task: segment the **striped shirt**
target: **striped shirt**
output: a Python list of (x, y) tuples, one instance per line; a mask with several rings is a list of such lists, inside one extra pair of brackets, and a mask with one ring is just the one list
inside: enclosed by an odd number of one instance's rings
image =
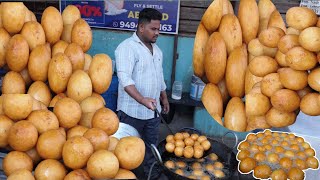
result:
[(117, 74), (119, 79), (118, 98), (117, 111), (121, 110), (128, 115), (134, 118), (145, 120), (154, 118), (155, 113), (139, 103), (128, 94), (123, 88), (130, 85), (134, 85), (138, 91), (143, 97), (147, 97), (155, 99), (157, 102), (157, 108), (161, 113), (160, 98), (160, 92), (165, 90), (166, 86), (164, 80), (162, 65), (163, 57), (162, 52), (156, 44), (152, 44), (153, 54), (151, 52), (143, 43), (135, 33), (131, 37), (127, 39), (120, 44), (115, 51)]

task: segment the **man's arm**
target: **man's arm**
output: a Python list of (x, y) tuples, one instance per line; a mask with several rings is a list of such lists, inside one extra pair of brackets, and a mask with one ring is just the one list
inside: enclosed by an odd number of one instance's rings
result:
[(143, 97), (138, 91), (134, 85), (129, 85), (124, 88), (127, 93), (139, 103), (152, 110), (154, 110), (154, 104), (156, 104), (156, 100), (155, 99)]
[(160, 98), (163, 105), (163, 112), (166, 114), (169, 112), (170, 108), (166, 92), (164, 89), (162, 92), (161, 90)]
[[(169, 112), (170, 108), (166, 92), (166, 85), (164, 79), (163, 70), (162, 65), (160, 70), (161, 74), (161, 88), (160, 99), (163, 105), (163, 111), (166, 115)], [(162, 61), (163, 57), (162, 52), (161, 53), (161, 62), (163, 62), (163, 59)]]

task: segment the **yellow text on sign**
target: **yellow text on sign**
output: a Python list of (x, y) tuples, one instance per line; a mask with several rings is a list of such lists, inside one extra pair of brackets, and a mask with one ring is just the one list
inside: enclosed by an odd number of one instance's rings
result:
[[(137, 19), (139, 18), (139, 11), (130, 11), (128, 15), (128, 18), (132, 18)], [(162, 20), (165, 21), (169, 19), (169, 15), (166, 13), (162, 13)]]

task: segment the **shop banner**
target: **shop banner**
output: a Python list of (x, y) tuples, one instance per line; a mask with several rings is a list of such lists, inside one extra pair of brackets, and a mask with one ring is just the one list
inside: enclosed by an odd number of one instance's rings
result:
[(135, 31), (137, 26), (139, 16), (139, 12), (144, 8), (152, 8), (156, 9), (162, 13), (162, 19), (161, 23), (160, 28), (161, 33), (174, 34), (178, 33), (179, 16), (180, 4), (180, 0), (101, 0), (81, 1), (65, 0), (61, 0), (60, 9), (61, 12), (70, 4), (77, 6), (81, 13), (82, 18), (86, 20), (91, 27), (104, 28), (111, 29), (130, 30)]
[(301, 0), (300, 6), (305, 7), (307, 7), (315, 11), (317, 15), (320, 15), (320, 0)]

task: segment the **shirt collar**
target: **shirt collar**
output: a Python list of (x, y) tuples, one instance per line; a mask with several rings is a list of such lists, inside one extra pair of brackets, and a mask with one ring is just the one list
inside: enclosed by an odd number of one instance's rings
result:
[(138, 36), (137, 37), (137, 32), (135, 32), (135, 34), (134, 32), (132, 36), (133, 38), (136, 42), (142, 43), (142, 42)]
[[(140, 43), (144, 44), (143, 43), (140, 39), (137, 34), (137, 32), (134, 32), (132, 36), (132, 37), (136, 42)], [(155, 43), (151, 43), (152, 47), (154, 44)]]

